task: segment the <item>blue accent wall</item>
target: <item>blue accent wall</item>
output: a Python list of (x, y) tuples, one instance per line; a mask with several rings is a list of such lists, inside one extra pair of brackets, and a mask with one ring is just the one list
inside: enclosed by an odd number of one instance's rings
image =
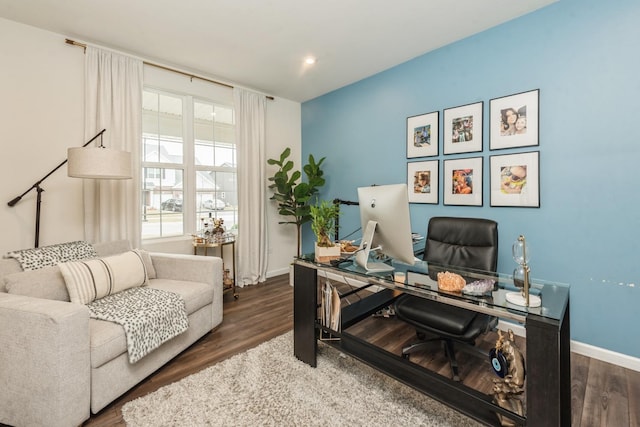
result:
[[(428, 218), (439, 215), (485, 217), (499, 222), (499, 271), (510, 272), (516, 266), (511, 257), (511, 243), (522, 233), (530, 245), (532, 276), (571, 284), (571, 323), (573, 340), (640, 358), (640, 338), (636, 329), (640, 324), (640, 178), (640, 132), (639, 128), (640, 70), (640, 2), (633, 0), (599, 1), (595, 0), (564, 0), (302, 104), (302, 139), (303, 159), (311, 153), (317, 158), (324, 156), (327, 181), (321, 197), (357, 200), (356, 188), (360, 186), (406, 182), (406, 118), (440, 110), (440, 192), (438, 205), (411, 204), (412, 230), (425, 235)], [(525, 148), (489, 151), (489, 100), (534, 89), (540, 89), (540, 146)], [(540, 151), (540, 208), (489, 207), (489, 156), (528, 151)], [(442, 147), (443, 109), (484, 101), (484, 149), (482, 153), (444, 156)], [(443, 206), (442, 177), (443, 159), (484, 156), (484, 194), (482, 207)], [(341, 236), (359, 228), (358, 208), (346, 206), (341, 221)], [(313, 237), (307, 226), (303, 239), (305, 251), (313, 251)]]

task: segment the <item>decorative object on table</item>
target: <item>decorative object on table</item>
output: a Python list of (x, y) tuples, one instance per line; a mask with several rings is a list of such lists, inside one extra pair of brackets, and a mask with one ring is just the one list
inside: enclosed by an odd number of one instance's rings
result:
[(539, 145), (539, 89), (490, 100), (490, 146), (491, 150)]
[(311, 227), (316, 237), (315, 248), (315, 260), (321, 262), (327, 262), (331, 260), (340, 258), (341, 254), (341, 245), (334, 242), (333, 237), (335, 221), (339, 214), (339, 206), (325, 200), (321, 200), (314, 205), (310, 205)]
[(464, 294), (475, 296), (481, 296), (486, 294), (494, 290), (495, 280), (489, 279), (483, 279), (471, 282), (467, 284), (463, 287), (462, 292)]
[(444, 119), (443, 148), (444, 154), (452, 154), (476, 152), (481, 152), (483, 145), (483, 101), (444, 110)]
[(439, 111), (428, 113), (407, 118), (407, 158), (438, 156), (439, 127)]
[(463, 277), (455, 273), (446, 271), (437, 273), (437, 277), (438, 289), (451, 292), (461, 292), (464, 287), (466, 283)]
[(215, 218), (213, 222), (213, 230), (212, 230), (214, 238), (217, 241), (221, 241), (225, 232), (225, 228), (223, 227), (224, 221), (222, 218)]
[(483, 200), (482, 194), (483, 184), (483, 157), (475, 157), (469, 158), (450, 160), (444, 160), (443, 186), (444, 200), (445, 205), (483, 206)]
[[(19, 196), (8, 202), (8, 206), (13, 207), (29, 192), (33, 189), (37, 191), (36, 204), (35, 243), (34, 247), (39, 248), (39, 239), (41, 208), (42, 192), (41, 183), (66, 163), (69, 162), (68, 171), (68, 176), (80, 178), (105, 179), (129, 179), (132, 177), (131, 172), (131, 154), (127, 152), (117, 150), (109, 149), (104, 146), (102, 141), (103, 135), (106, 129), (103, 129), (81, 147), (68, 149), (68, 157)], [(100, 137), (100, 145), (96, 148), (85, 148), (96, 139)]]
[[(499, 337), (496, 342), (495, 347), (491, 349), (489, 354), (490, 362), (494, 371), (501, 379), (493, 379), (493, 402), (499, 406), (520, 416), (524, 416), (524, 407), (521, 396), (524, 390), (524, 383), (526, 371), (524, 357), (515, 342), (513, 331), (509, 330), (505, 336), (502, 331), (498, 330)], [(499, 419), (502, 426), (513, 426), (517, 425), (514, 421), (497, 413)]]
[(539, 307), (541, 304), (541, 299), (539, 296), (530, 294), (530, 268), (528, 264), (530, 256), (530, 252), (527, 246), (525, 237), (520, 235), (512, 247), (513, 258), (519, 266), (514, 270), (513, 277), (514, 285), (522, 290), (518, 292), (510, 292), (505, 295), (507, 302), (520, 306), (529, 307)]
[(224, 287), (232, 286), (234, 284), (234, 280), (231, 276), (230, 271), (230, 269), (226, 268), (224, 268), (223, 273), (223, 283)]
[(407, 163), (407, 176), (408, 198), (410, 203), (417, 203), (438, 204), (439, 184), (439, 160), (430, 160), (432, 161), (411, 162)]
[(531, 207), (540, 207), (540, 190), (539, 151), (514, 154), (490, 156), (490, 206)]
[(214, 240), (214, 218), (210, 212), (208, 218), (201, 218), (201, 232), (200, 230), (201, 235), (204, 240), (204, 243), (212, 243)]
[(354, 245), (354, 241), (352, 240), (341, 240), (340, 243), (341, 250), (341, 255), (345, 256), (349, 256), (354, 254), (358, 249), (358, 246)]
[(219, 243), (227, 241), (231, 238), (236, 238), (232, 233), (226, 231), (223, 225), (225, 221), (221, 218), (213, 218), (210, 213), (208, 218), (200, 218), (201, 225), (199, 234), (191, 236), (194, 238), (194, 243)]
[(291, 152), (290, 148), (286, 148), (281, 154), (279, 159), (268, 159), (267, 163), (279, 167), (278, 171), (267, 180), (274, 182), (268, 186), (274, 193), (270, 200), (277, 201), (279, 214), (288, 217), (294, 217), (292, 221), (281, 221), (280, 224), (295, 224), (297, 231), (297, 256), (301, 256), (301, 226), (311, 220), (310, 211), (311, 199), (325, 183), (321, 166), (324, 161), (325, 157), (316, 162), (313, 155), (309, 154), (308, 163), (302, 167), (307, 178), (307, 182), (299, 181), (302, 173), (298, 170), (293, 170), (294, 166), (293, 161), (288, 159)]

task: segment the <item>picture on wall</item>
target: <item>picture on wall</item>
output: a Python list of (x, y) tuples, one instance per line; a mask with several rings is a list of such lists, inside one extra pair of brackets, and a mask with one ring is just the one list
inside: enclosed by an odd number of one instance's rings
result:
[(483, 202), (482, 194), (483, 184), (483, 157), (470, 158), (450, 160), (444, 160), (443, 186), (444, 200), (444, 205), (455, 205), (482, 206)]
[(437, 156), (438, 152), (439, 128), (439, 112), (428, 113), (407, 118), (407, 158), (411, 158)]
[(539, 174), (539, 151), (522, 153), (503, 155), (498, 155), (490, 156), (490, 206), (496, 206), (529, 207), (540, 207)]
[(483, 102), (479, 102), (458, 107), (446, 109), (444, 111), (444, 139), (443, 150), (445, 155), (450, 154), (477, 152), (482, 151), (483, 129)]
[(517, 94), (494, 99), (490, 100), (490, 148), (491, 150), (539, 145), (539, 90), (534, 90)]
[(407, 163), (407, 177), (408, 197), (410, 203), (415, 203), (438, 204), (439, 182), (439, 160), (430, 160), (432, 161), (411, 162)]

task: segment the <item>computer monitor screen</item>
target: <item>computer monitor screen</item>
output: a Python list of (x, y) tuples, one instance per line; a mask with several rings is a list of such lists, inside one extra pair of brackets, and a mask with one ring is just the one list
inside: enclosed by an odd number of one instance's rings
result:
[(358, 188), (358, 196), (363, 236), (359, 250), (356, 256), (356, 264), (370, 272), (392, 271), (393, 267), (382, 262), (372, 262), (369, 258), (370, 251), (375, 250), (392, 259), (411, 265), (415, 262), (413, 247), (407, 187), (406, 183)]

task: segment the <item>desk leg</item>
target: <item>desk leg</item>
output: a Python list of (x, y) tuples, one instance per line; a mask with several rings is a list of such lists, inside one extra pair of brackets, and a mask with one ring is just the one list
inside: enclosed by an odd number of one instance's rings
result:
[(526, 350), (527, 376), (527, 426), (571, 426), (571, 420), (570, 325), (569, 302), (563, 318), (560, 322), (554, 322), (537, 316), (529, 315), (526, 320), (527, 342)]
[(317, 314), (317, 270), (315, 269), (302, 266), (295, 264), (294, 270), (294, 354), (297, 358), (313, 367), (316, 367), (316, 357), (317, 345), (316, 330), (315, 326)]

